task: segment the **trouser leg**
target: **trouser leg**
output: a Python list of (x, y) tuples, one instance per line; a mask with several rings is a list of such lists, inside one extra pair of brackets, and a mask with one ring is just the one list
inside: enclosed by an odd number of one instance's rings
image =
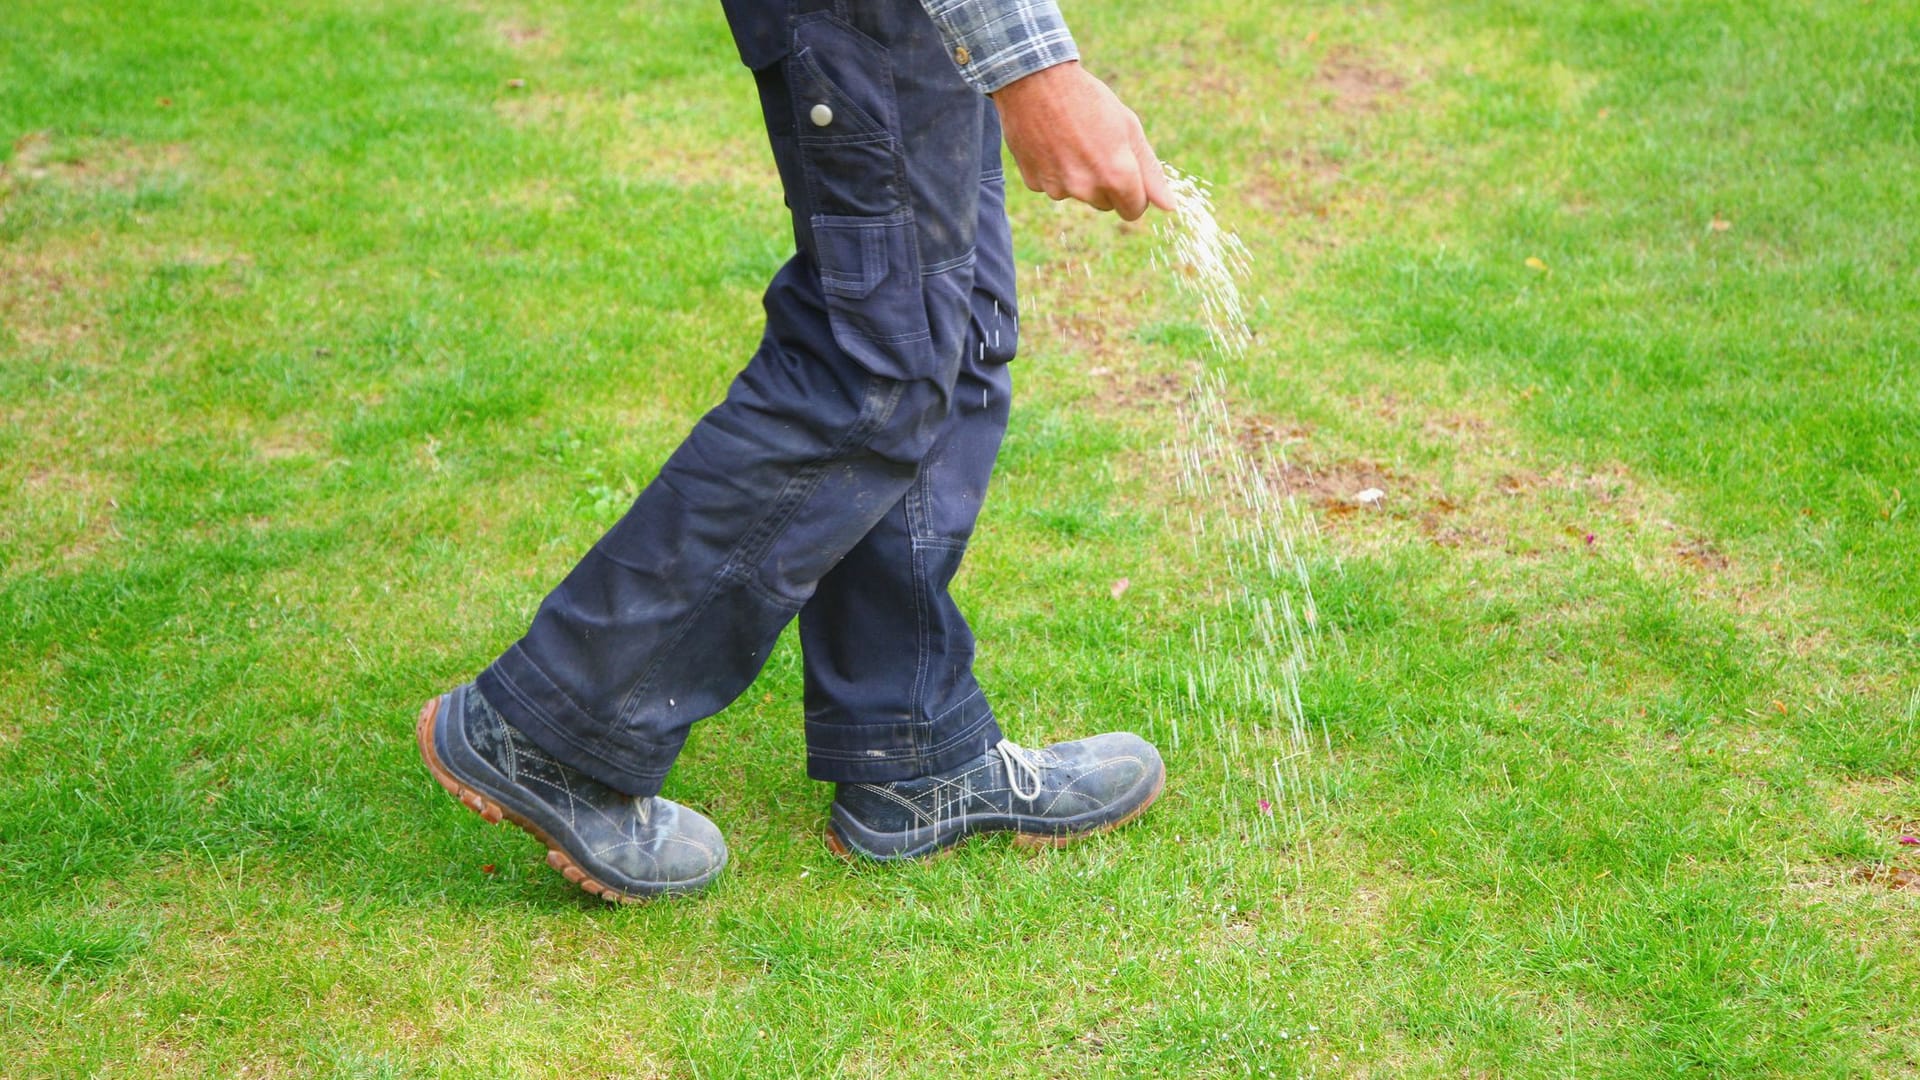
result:
[(617, 789), (642, 796), (657, 792), (692, 723), (726, 707), (756, 676), (780, 631), (812, 596), (820, 580), (906, 495), (949, 418), (972, 314), (982, 126), (988, 105), (959, 78), (917, 0), (883, 0), (850, 7), (844, 20), (823, 0), (729, 0), (729, 14), (759, 84), (774, 152), (793, 212), (798, 254), (777, 274), (766, 295), (767, 326), (759, 348), (719, 406), (703, 417), (627, 513), (544, 600), (526, 635), (478, 677), (479, 690), (508, 721), (560, 760)]
[(907, 492), (822, 582), (798, 618), (805, 659), (808, 766), (810, 776), (823, 781), (881, 783), (939, 772), (981, 754), (1001, 737), (989, 701), (973, 676), (974, 637), (949, 591), (981, 507), (1010, 408), (1011, 382), (1006, 365), (1017, 347), (1014, 267), (1005, 214), (998, 125), (989, 119), (983, 130), (980, 209), (971, 321), (951, 412)]

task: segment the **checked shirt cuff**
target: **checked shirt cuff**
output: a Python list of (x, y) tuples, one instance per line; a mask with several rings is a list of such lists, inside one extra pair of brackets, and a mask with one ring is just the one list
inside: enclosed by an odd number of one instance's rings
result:
[(921, 0), (945, 41), (949, 53), (964, 78), (983, 94), (990, 94), (1019, 79), (1049, 67), (1079, 58), (1079, 53), (1055, 0)]

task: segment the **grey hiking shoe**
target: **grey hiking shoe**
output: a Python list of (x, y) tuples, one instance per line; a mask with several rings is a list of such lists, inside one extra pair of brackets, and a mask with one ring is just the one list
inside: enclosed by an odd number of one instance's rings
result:
[(660, 797), (636, 798), (615, 791), (552, 758), (501, 718), (469, 684), (428, 702), (420, 713), (416, 733), (423, 759), (439, 784), (489, 822), (509, 821), (534, 835), (548, 847), (547, 863), (590, 893), (608, 900), (631, 901), (664, 894), (694, 892), (715, 880), (727, 861), (727, 850), (717, 826), (697, 812)]
[(1153, 745), (1131, 733), (1111, 733), (1030, 750), (1003, 739), (989, 752), (947, 772), (911, 780), (882, 784), (840, 784), (831, 808), (828, 843), (837, 853), (886, 860), (913, 858), (948, 847), (977, 832), (1013, 831), (1020, 846), (1062, 846), (1080, 837), (1117, 828), (1143, 813), (1164, 789), (1165, 767)]

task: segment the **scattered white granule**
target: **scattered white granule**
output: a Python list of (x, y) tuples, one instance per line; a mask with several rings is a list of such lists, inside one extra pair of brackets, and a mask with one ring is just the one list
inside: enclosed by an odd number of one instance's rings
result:
[(1165, 256), (1180, 291), (1197, 299), (1210, 336), (1216, 348), (1225, 354), (1238, 355), (1252, 342), (1238, 284), (1249, 272), (1250, 256), (1237, 234), (1222, 229), (1215, 218), (1209, 185), (1205, 181), (1186, 175), (1171, 165), (1162, 166), (1177, 205), (1170, 217), (1157, 220), (1154, 229), (1168, 249)]

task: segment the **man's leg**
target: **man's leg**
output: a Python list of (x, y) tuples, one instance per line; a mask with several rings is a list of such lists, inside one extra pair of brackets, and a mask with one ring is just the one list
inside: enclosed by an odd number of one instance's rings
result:
[(725, 862), (709, 822), (655, 797), (692, 723), (725, 707), (752, 681), (781, 630), (812, 596), (818, 583), (906, 494), (948, 420), (971, 318), (981, 125), (989, 105), (961, 79), (917, 0), (885, 0), (851, 7), (826, 0), (728, 0), (728, 15), (758, 83), (775, 156), (794, 218), (798, 254), (777, 274), (766, 295), (767, 326), (759, 349), (719, 406), (703, 417), (628, 512), (544, 601), (526, 635), (476, 679), (475, 689), (428, 703), (418, 728), (422, 751), (439, 782), (484, 816), (512, 818), (546, 841), (554, 865), (596, 893), (624, 897), (700, 886)]
[[(692, 723), (725, 708), (757, 675), (777, 637), (836, 563), (903, 497), (946, 422), (970, 319), (979, 150), (985, 103), (959, 76), (917, 0), (860, 5), (857, 26), (840, 19), (825, 1), (792, 14), (788, 51), (756, 73), (801, 252), (778, 274), (766, 297), (767, 329), (759, 350), (718, 407), (701, 420), (624, 517), (543, 603), (527, 635), (481, 675), (478, 689), (509, 722), (558, 759), (609, 785), (641, 796), (657, 792)], [(783, 0), (763, 0), (763, 12), (785, 11)]]
[(920, 776), (982, 754), (1001, 739), (991, 707), (972, 674), (974, 638), (949, 591), (982, 504), (1008, 417), (1012, 384), (1007, 367), (1017, 344), (1014, 266), (1005, 208), (998, 124), (989, 112), (984, 125), (971, 323), (951, 413), (907, 493), (823, 581), (799, 617), (805, 660), (809, 775), (818, 780), (842, 782), (899, 780)]
[(1166, 770), (1155, 748), (1130, 732), (1109, 733), (1030, 750), (1003, 739), (989, 703), (973, 675), (974, 638), (948, 590), (973, 530), (1007, 421), (1011, 387), (1007, 366), (1017, 346), (1014, 266), (1004, 204), (998, 125), (989, 113), (983, 128), (972, 316), (952, 411), (906, 494), (823, 581), (799, 618), (805, 659), (809, 773), (837, 784), (827, 841), (836, 851), (881, 859), (911, 858), (934, 852), (982, 831), (1013, 831), (1021, 844), (1058, 844), (1117, 827), (1142, 814), (1163, 790)]

